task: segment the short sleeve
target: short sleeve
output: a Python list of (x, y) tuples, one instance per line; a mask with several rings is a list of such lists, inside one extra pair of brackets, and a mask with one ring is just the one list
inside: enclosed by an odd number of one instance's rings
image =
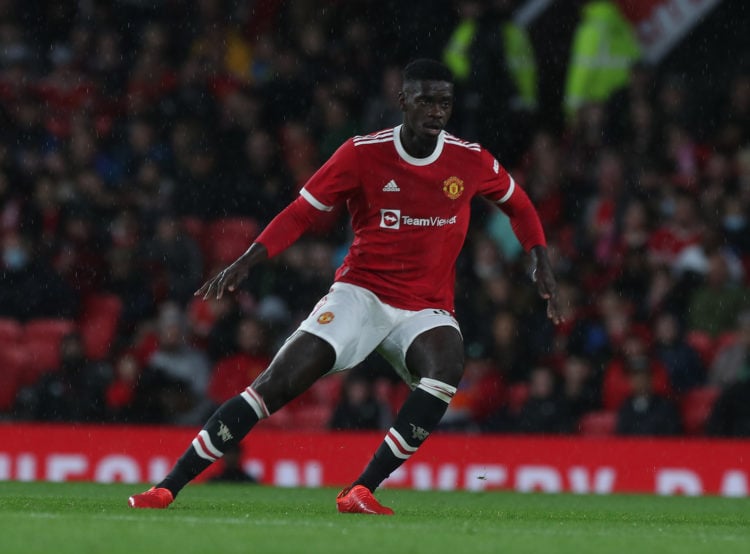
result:
[(309, 203), (319, 210), (324, 211), (332, 211), (334, 207), (348, 199), (360, 183), (357, 156), (353, 142), (350, 138), (334, 153), (306, 183), (300, 193)]
[(508, 201), (513, 194), (516, 187), (516, 183), (510, 175), (494, 156), (482, 148), (480, 153), (479, 172), (479, 194), (485, 197), (496, 204), (502, 204)]

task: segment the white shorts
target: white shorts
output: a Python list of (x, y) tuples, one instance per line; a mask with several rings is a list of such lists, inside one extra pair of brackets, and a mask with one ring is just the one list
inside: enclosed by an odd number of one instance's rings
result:
[(336, 360), (331, 372), (342, 371), (355, 366), (376, 350), (391, 364), (399, 375), (413, 388), (418, 384), (419, 378), (408, 371), (405, 360), (408, 348), (416, 337), (425, 331), (442, 326), (450, 326), (460, 332), (459, 325), (449, 311), (438, 309), (428, 309), (413, 311), (396, 308), (382, 302), (375, 294), (359, 286), (338, 282), (333, 284), (328, 294), (321, 299), (309, 315), (300, 325), (295, 333), (305, 331), (319, 337), (332, 345), (336, 354)]

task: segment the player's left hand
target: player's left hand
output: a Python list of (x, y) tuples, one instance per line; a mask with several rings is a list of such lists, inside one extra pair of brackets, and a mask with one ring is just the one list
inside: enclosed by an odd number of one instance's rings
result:
[(250, 268), (262, 261), (268, 258), (266, 247), (258, 243), (253, 243), (247, 251), (238, 258), (230, 265), (208, 280), (196, 291), (194, 292), (194, 296), (200, 296), (205, 300), (212, 298), (221, 299), (225, 292), (234, 292), (241, 283), (247, 278)]
[(545, 248), (539, 246), (533, 248), (531, 252), (533, 262), (531, 272), (531, 276), (541, 297), (547, 300), (547, 315), (555, 324), (559, 324), (563, 322), (563, 318), (559, 309), (556, 280)]

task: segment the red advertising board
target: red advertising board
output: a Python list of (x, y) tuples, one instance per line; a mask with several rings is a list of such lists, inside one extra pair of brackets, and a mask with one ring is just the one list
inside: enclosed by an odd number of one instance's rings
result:
[[(386, 482), (384, 486), (450, 490), (476, 490), (499, 489), (523, 491), (598, 493), (632, 492), (662, 494), (747, 496), (750, 489), (750, 441), (549, 437), (437, 434)], [(196, 429), (119, 426), (73, 426), (2, 424), (0, 428), (0, 480), (92, 481), (105, 482), (155, 482), (162, 478), (194, 437)], [(383, 437), (380, 433), (285, 432), (256, 429), (245, 442), (245, 468), (266, 483), (284, 486), (342, 486), (358, 475)]]

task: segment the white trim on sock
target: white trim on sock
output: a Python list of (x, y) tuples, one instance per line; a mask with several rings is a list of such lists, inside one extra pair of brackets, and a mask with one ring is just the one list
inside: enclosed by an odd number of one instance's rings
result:
[(406, 441), (392, 426), (388, 432), (384, 440), (388, 445), (394, 455), (399, 458), (406, 460), (415, 452), (417, 451), (418, 447), (411, 446)]
[(196, 452), (200, 457), (212, 462), (216, 461), (224, 455), (214, 447), (210, 440), (208, 433), (204, 430), (201, 430), (191, 443)]
[(427, 378), (421, 378), (417, 388), (421, 389), (435, 397), (443, 401), (448, 405), (457, 391), (456, 387), (447, 384), (438, 380)]
[(252, 408), (255, 412), (259, 419), (263, 419), (269, 417), (270, 413), (262, 398), (255, 390), (248, 386), (240, 395)]

